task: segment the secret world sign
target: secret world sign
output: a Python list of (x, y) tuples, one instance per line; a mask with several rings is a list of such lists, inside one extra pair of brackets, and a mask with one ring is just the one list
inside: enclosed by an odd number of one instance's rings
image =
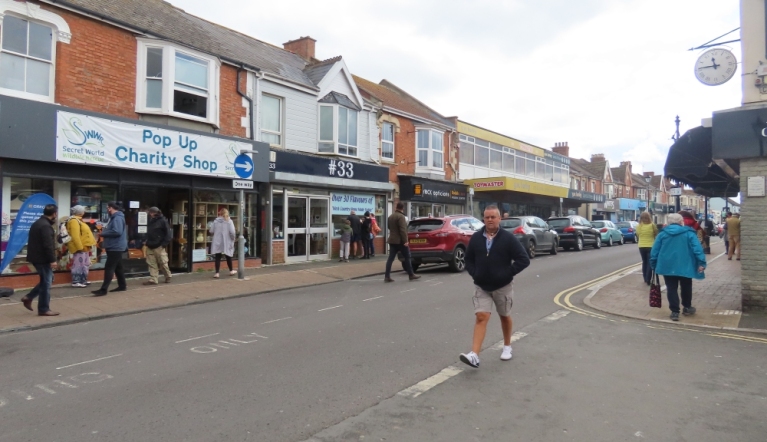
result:
[(317, 156), (285, 151), (278, 151), (272, 150), (271, 155), (272, 160), (269, 165), (270, 172), (291, 173), (320, 177), (350, 179), (388, 183), (389, 179), (389, 171), (387, 167), (331, 157)]

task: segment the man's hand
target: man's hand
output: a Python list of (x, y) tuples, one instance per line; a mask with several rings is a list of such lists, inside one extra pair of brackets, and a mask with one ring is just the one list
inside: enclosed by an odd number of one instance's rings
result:
[(51, 269), (56, 270), (58, 266), (58, 263), (56, 262), (54, 262), (50, 264), (51, 268)]

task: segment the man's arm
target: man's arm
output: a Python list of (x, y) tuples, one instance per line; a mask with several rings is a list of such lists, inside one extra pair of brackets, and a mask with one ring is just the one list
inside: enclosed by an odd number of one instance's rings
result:
[(474, 247), (472, 246), (473, 236), (470, 239), (466, 252), (465, 259), (466, 269), (468, 273), (472, 276), (474, 275), (475, 265), (476, 255), (475, 257)]
[(512, 272), (514, 276), (518, 274), (530, 265), (530, 260), (527, 252), (518, 239), (513, 235), (509, 235), (511, 239), (512, 267)]

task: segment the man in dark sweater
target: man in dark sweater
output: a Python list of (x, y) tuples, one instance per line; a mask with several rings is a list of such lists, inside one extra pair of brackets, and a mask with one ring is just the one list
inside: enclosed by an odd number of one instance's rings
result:
[(494, 304), (500, 317), (504, 340), (504, 345), (500, 360), (507, 361), (512, 358), (511, 340), (512, 330), (511, 308), (513, 303), (513, 277), (531, 264), (527, 252), (514, 235), (500, 228), (500, 212), (497, 206), (491, 205), (484, 210), (484, 219), (485, 227), (472, 235), (466, 255), (466, 269), (473, 279), (475, 286), (474, 303), (476, 319), (474, 329), (472, 351), (460, 355), (460, 361), (477, 368), (480, 362), (478, 355), (485, 337), (487, 324)]
[(25, 308), (32, 311), (32, 301), (38, 296), (38, 316), (55, 316), (60, 314), (50, 310), (50, 292), (57, 263), (56, 248), (57, 250), (56, 235), (54, 228), (57, 217), (57, 205), (49, 204), (44, 207), (43, 215), (30, 227), (27, 248), (26, 260), (33, 264), (38, 273), (40, 282), (25, 296), (21, 300)]
[(352, 259), (356, 259), (357, 257), (358, 244), (360, 250), (362, 249), (361, 224), (360, 217), (356, 215), (355, 211), (351, 209), (350, 215), (346, 218), (350, 221), (350, 225), (353, 231), (350, 249)]

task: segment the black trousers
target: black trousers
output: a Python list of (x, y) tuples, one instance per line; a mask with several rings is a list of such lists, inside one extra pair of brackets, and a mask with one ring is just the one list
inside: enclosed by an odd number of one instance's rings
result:
[(230, 272), (233, 270), (232, 257), (221, 253), (216, 253), (215, 256), (215, 272), (219, 274), (221, 259), (223, 254), (225, 256), (227, 265)]
[(127, 285), (122, 264), (122, 257), (124, 252), (120, 251), (106, 251), (107, 257), (104, 272), (104, 279), (100, 290), (107, 290), (114, 276), (117, 275), (118, 287), (121, 288), (127, 288)]
[(664, 278), (667, 290), (667, 296), (669, 303), (669, 309), (673, 312), (679, 313), (680, 311), (679, 288), (681, 287), (681, 302), (682, 306), (687, 308), (691, 307), (692, 293), (692, 279), (690, 278), (673, 276), (664, 276)]
[(403, 256), (403, 260), (402, 265), (404, 270), (410, 275), (414, 275), (411, 264), (411, 258), (410, 249), (404, 245), (400, 244), (389, 244), (390, 250), (386, 265), (385, 275), (386, 279), (390, 277), (391, 269), (393, 263), (396, 258), (398, 253), (401, 252)]
[(650, 258), (652, 247), (643, 247), (639, 249), (640, 254), (642, 261), (642, 272), (645, 283), (650, 283), (651, 279), (652, 269), (650, 265)]
[(370, 238), (370, 234), (368, 233), (362, 235), (362, 240), (364, 255), (364, 257), (369, 257), (371, 254), (372, 245), (372, 241)]

